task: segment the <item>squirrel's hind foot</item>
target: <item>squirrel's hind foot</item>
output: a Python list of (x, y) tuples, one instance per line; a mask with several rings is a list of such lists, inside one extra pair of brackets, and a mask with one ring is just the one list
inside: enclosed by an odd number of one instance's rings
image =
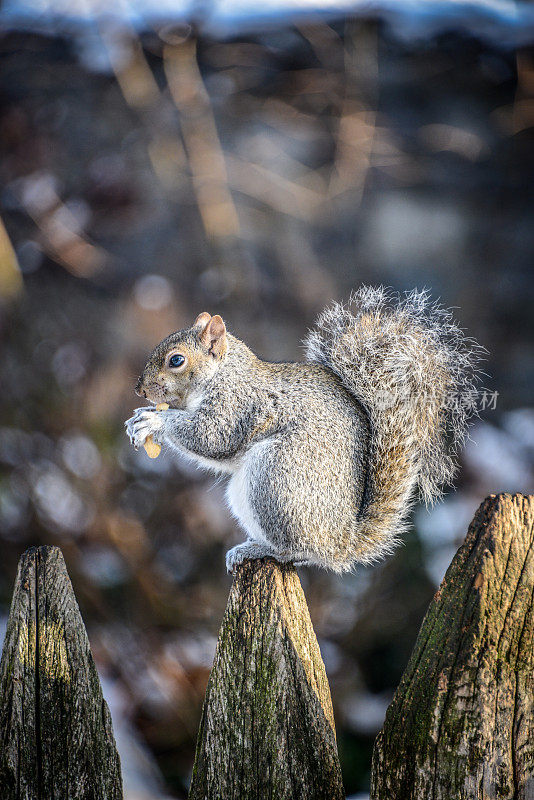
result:
[(248, 541), (237, 545), (229, 550), (226, 554), (226, 565), (228, 573), (233, 573), (236, 567), (243, 563), (243, 561), (248, 560), (260, 559), (269, 557), (282, 563), (289, 559), (285, 559), (270, 546), (252, 541)]

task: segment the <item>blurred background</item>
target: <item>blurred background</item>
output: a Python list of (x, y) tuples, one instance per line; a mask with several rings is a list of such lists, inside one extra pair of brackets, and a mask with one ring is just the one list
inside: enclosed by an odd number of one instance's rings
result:
[(152, 347), (169, 332), (189, 325), (201, 310), (222, 314), (230, 330), (268, 360), (300, 359), (302, 338), (322, 307), (362, 283), (385, 284), (401, 291), (422, 286), (455, 310), (458, 321), (488, 349), (485, 399), (463, 455), (457, 483), (431, 511), (417, 507), (405, 545), (383, 564), (342, 578), (304, 568), (300, 573), (331, 684), (347, 795), (367, 796), (372, 744), (412, 649), (422, 617), (478, 505), (489, 492), (534, 490), (533, 332), (534, 170), (534, 21), (530, 4), (439, 2), (323, 4), (266, 3), (259, 18), (252, 3), (118, 4), (113, 13), (99, 4), (11, 0), (0, 9), (0, 342), (0, 625), (5, 627), (18, 558), (29, 545), (58, 544), (64, 553), (111, 709), (124, 771), (126, 800), (185, 799), (205, 687), (229, 587), (223, 553), (241, 538), (223, 503), (224, 486), (164, 452), (155, 462), (130, 447), (122, 426), (138, 403), (132, 387)]

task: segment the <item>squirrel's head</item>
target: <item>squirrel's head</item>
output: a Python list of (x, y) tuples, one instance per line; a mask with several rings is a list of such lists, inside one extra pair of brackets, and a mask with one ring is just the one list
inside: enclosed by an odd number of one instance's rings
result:
[(227, 351), (227, 338), (225, 324), (219, 315), (212, 316), (205, 311), (197, 317), (191, 328), (175, 332), (159, 343), (150, 356), (136, 387), (136, 393), (154, 403), (167, 402), (171, 407), (184, 408), (197, 399), (204, 385), (212, 378), (224, 359)]

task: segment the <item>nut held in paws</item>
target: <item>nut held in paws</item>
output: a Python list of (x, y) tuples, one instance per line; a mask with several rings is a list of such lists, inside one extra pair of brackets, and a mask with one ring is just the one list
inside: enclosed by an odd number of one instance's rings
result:
[[(152, 435), (148, 435), (143, 445), (143, 446), (148, 456), (152, 459), (154, 459), (158, 457), (161, 451), (161, 447), (158, 443), (154, 442)], [(167, 403), (161, 403), (156, 406), (156, 411), (161, 411), (168, 410), (169, 406)]]

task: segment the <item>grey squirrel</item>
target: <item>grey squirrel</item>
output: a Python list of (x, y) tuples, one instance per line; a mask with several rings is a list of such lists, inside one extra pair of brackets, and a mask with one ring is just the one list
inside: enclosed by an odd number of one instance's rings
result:
[(356, 563), (370, 563), (392, 550), (398, 542), (419, 486), (424, 501), (432, 502), (455, 474), (454, 455), (466, 436), (468, 419), (476, 410), (477, 364), (483, 349), (454, 325), (450, 311), (429, 302), (427, 291), (412, 290), (402, 298), (381, 287), (361, 287), (346, 305), (335, 303), (324, 311), (305, 341), (307, 359), (302, 363), (273, 363), (258, 359), (244, 343), (227, 332), (220, 315), (200, 314), (191, 328), (172, 333), (153, 350), (135, 390), (153, 404), (169, 403), (168, 411), (143, 406), (124, 425), (133, 444), (139, 448), (150, 434), (156, 443), (174, 448), (206, 469), (230, 475), (226, 493), (229, 505), (248, 538), (227, 552), (226, 561), (229, 572), (244, 560), (269, 556), (281, 562), (314, 565), (340, 572), (352, 569)]

